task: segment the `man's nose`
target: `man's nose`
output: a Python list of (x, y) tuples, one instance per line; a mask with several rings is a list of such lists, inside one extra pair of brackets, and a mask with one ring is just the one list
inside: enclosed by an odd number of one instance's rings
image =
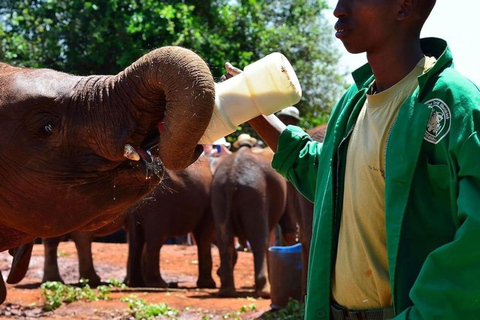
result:
[(336, 2), (338, 3), (337, 4), (333, 12), (334, 16), (337, 18), (343, 17), (349, 14), (348, 13), (346, 2), (345, 0), (340, 0)]

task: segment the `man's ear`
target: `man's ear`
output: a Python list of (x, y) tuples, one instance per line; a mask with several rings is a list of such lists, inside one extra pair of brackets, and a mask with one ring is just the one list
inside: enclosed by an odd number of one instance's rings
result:
[(397, 13), (397, 20), (401, 21), (406, 19), (411, 16), (414, 12), (414, 6), (419, 4), (415, 3), (419, 0), (399, 0), (400, 7)]

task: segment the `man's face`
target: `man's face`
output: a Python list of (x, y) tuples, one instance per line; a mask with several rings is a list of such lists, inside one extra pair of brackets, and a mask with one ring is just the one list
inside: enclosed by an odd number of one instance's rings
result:
[(336, 33), (336, 37), (342, 41), (346, 49), (351, 53), (363, 53), (361, 52), (373, 53), (377, 51), (382, 51), (383, 48), (396, 39), (397, 27), (397, 13), (400, 9), (399, 0), (339, 0), (333, 14), (339, 19), (335, 25)]

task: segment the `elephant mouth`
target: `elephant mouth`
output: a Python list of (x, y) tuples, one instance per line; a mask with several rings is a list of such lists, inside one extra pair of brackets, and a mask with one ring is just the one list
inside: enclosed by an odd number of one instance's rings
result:
[(161, 182), (163, 178), (165, 173), (165, 167), (159, 156), (159, 152), (158, 145), (160, 134), (157, 130), (153, 130), (147, 134), (146, 137), (139, 147), (134, 147), (128, 143), (124, 147), (124, 157), (132, 162), (136, 167), (141, 161), (145, 168), (145, 173), (147, 181), (155, 175)]

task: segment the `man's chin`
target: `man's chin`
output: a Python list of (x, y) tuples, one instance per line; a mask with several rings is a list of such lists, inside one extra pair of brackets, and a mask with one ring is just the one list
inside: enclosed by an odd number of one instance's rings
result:
[(358, 47), (360, 46), (347, 42), (349, 41), (343, 40), (341, 40), (343, 45), (348, 52), (352, 54), (364, 53), (365, 51), (366, 50), (362, 47)]
[(344, 44), (345, 49), (351, 54), (357, 54), (364, 53), (365, 51), (365, 50), (350, 46), (348, 46)]

